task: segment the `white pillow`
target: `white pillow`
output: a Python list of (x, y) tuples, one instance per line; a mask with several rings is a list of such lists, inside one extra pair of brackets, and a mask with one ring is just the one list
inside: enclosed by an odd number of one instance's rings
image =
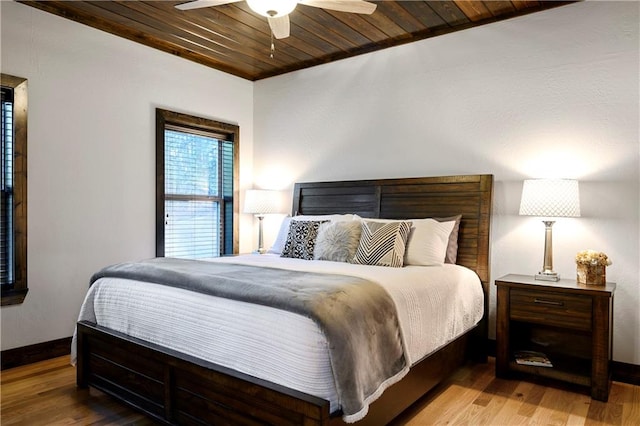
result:
[(439, 222), (433, 219), (412, 219), (412, 226), (405, 253), (405, 265), (414, 265), (429, 266), (442, 265), (445, 260), (449, 238), (456, 221)]
[(284, 217), (276, 238), (272, 246), (267, 252), (275, 254), (282, 254), (287, 238), (291, 221), (292, 219), (300, 221), (346, 221), (359, 219), (358, 215), (350, 214), (335, 214), (331, 215), (299, 215), (292, 217), (288, 216)]

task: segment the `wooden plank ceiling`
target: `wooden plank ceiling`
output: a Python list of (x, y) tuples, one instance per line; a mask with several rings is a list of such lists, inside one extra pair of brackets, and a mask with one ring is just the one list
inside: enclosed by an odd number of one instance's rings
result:
[(378, 9), (371, 15), (337, 12), (299, 4), (290, 16), (291, 26), (290, 37), (275, 41), (275, 51), (271, 59), (271, 33), (266, 19), (250, 10), (244, 1), (231, 4), (185, 11), (178, 10), (174, 6), (185, 1), (18, 1), (22, 3), (205, 65), (250, 80), (257, 80), (377, 50), (494, 22), (567, 4), (574, 1), (538, 1), (534, 0), (488, 1), (455, 0), (425, 1), (374, 1)]

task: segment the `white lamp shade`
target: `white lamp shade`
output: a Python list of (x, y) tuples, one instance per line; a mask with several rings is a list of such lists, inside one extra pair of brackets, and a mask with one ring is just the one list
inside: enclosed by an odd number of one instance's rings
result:
[(530, 179), (524, 181), (519, 214), (524, 215), (547, 217), (580, 217), (579, 187), (577, 180), (569, 179)]
[(272, 17), (272, 18), (285, 16), (292, 12), (295, 8), (298, 2), (297, 0), (247, 0), (248, 6), (255, 12), (265, 17)]
[(245, 193), (244, 213), (250, 213), (258, 215), (281, 213), (281, 195), (280, 191), (255, 189), (249, 189)]

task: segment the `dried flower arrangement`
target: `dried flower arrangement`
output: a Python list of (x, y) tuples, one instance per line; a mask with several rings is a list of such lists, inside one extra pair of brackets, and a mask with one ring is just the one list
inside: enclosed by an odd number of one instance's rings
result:
[(575, 259), (577, 264), (588, 265), (610, 266), (612, 262), (605, 253), (589, 249), (578, 252)]
[(606, 285), (606, 267), (612, 264), (612, 262), (605, 253), (592, 250), (579, 251), (576, 255), (577, 273), (577, 282), (582, 284), (593, 285)]

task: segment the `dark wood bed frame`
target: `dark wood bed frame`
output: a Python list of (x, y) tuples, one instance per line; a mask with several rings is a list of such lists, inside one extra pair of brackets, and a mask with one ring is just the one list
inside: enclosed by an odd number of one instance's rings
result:
[[(159, 422), (168, 424), (249, 425), (265, 424), (282, 425), (335, 425), (344, 424), (339, 413), (330, 413), (328, 401), (269, 382), (83, 321), (78, 323), (78, 345), (77, 386), (82, 387), (93, 386), (146, 413)], [(489, 286), (489, 243), (493, 175), (462, 175), (458, 176), (309, 183), (297, 183), (294, 188), (293, 211), (302, 214), (357, 213), (363, 217), (401, 219), (462, 215), (459, 237), (458, 263), (475, 271), (481, 280), (485, 297), (485, 317), (474, 329), (417, 363), (403, 380), (387, 389), (379, 399), (372, 404), (368, 415), (356, 424), (361, 426), (386, 424), (448, 376), (471, 357), (481, 361), (486, 360), (487, 321)]]

